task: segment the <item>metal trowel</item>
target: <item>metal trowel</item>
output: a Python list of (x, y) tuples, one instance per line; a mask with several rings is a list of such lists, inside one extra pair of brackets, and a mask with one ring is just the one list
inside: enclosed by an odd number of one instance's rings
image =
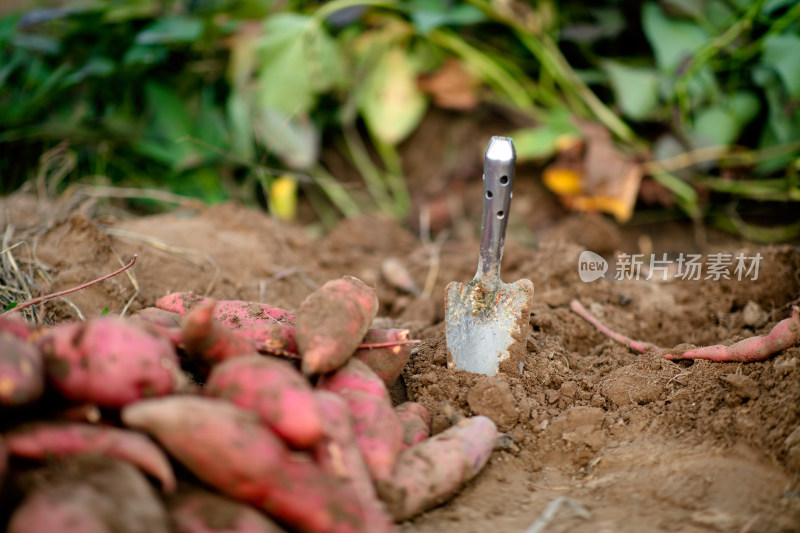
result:
[(513, 140), (505, 137), (492, 137), (485, 153), (483, 180), (483, 215), (478, 268), (474, 279), (468, 283), (450, 282), (446, 288), (446, 338), (448, 353), (448, 366), (490, 376), (495, 375), (501, 367), (512, 372), (521, 367), (525, 354), (531, 302), (535, 286), (525, 278), (509, 284), (501, 282), (500, 269), (513, 186), (516, 155)]

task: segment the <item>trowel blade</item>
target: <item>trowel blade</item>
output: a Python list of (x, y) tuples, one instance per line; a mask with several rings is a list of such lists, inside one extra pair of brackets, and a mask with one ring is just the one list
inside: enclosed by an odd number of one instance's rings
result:
[(513, 363), (518, 358), (520, 363), (526, 352), (528, 324), (534, 287), (530, 280), (522, 279), (510, 284), (500, 283), (495, 291), (489, 291), (478, 281), (467, 283), (451, 282), (446, 288), (445, 312), (446, 318), (446, 337), (448, 352), (448, 367), (491, 376), (495, 375), (503, 362)]

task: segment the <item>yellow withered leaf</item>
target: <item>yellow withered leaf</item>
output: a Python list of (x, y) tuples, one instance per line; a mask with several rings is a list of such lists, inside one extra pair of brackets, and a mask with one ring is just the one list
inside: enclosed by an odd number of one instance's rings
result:
[(269, 188), (271, 208), (273, 214), (278, 218), (284, 220), (292, 220), (296, 217), (297, 203), (297, 181), (291, 175), (283, 175), (273, 180)]

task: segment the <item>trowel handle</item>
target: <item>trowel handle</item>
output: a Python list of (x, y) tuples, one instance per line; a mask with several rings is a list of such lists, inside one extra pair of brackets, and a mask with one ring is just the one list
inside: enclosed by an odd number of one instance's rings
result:
[(479, 263), (475, 279), (490, 288), (501, 283), (500, 270), (512, 194), (516, 157), (514, 145), (511, 138), (495, 136), (491, 138), (485, 154), (483, 178), (483, 213)]

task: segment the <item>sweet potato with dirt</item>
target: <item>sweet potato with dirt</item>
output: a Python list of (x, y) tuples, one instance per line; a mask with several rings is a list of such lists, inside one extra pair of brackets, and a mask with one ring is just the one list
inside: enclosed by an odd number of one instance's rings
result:
[(392, 385), (398, 378), (409, 360), (413, 344), (409, 342), (409, 329), (369, 329), (361, 342), (353, 357), (365, 363), (383, 380), (387, 387)]
[(349, 533), (366, 531), (363, 516), (356, 496), (351, 489), (324, 473), (306, 453), (290, 451), (286, 444), (262, 423), (256, 414), (219, 399), (194, 396), (172, 396), (164, 398), (143, 400), (125, 407), (120, 415), (127, 426), (149, 432), (180, 462), (201, 480), (232, 497), (262, 508), (273, 517), (291, 528), (318, 533)]
[(8, 533), (169, 533), (170, 529), (166, 510), (145, 478), (137, 469), (123, 462), (99, 456), (88, 455), (73, 458), (65, 462), (60, 462), (51, 468), (37, 470), (27, 474), (22, 484), (26, 489), (26, 497), (12, 515), (7, 529)]
[(358, 390), (388, 399), (390, 398), (387, 387), (381, 378), (365, 363), (357, 359), (353, 358), (346, 362), (343, 366), (334, 372), (322, 376), (318, 379), (317, 384), (318, 389), (330, 391), (338, 394), (343, 391), (354, 390)]
[(373, 480), (385, 479), (390, 477), (398, 454), (402, 448), (403, 430), (399, 420), (393, 410), (388, 390), (382, 380), (364, 363), (356, 359), (350, 359), (346, 364), (335, 372), (320, 378), (316, 388), (337, 394), (345, 400), (351, 412), (357, 442), (368, 466)]
[(720, 345), (697, 347), (683, 345), (671, 350), (664, 350), (658, 354), (667, 360), (695, 359), (703, 359), (718, 362), (745, 362), (764, 361), (776, 353), (800, 343), (800, 307), (794, 306), (790, 317), (779, 322), (765, 335), (753, 336), (737, 342), (729, 346)]
[(299, 354), (299, 350), (295, 338), (295, 330), (293, 326), (289, 324), (275, 322), (275, 323), (231, 330), (233, 334), (249, 339), (258, 351), (263, 351), (270, 352), (276, 350)]
[(0, 405), (15, 406), (30, 404), (40, 398), (44, 391), (45, 381), (43, 359), (41, 353), (35, 346), (10, 332), (0, 331)]
[(8, 452), (12, 455), (31, 459), (44, 460), (53, 457), (63, 457), (78, 454), (92, 453), (111, 457), (131, 463), (159, 480), (164, 490), (168, 492), (175, 490), (176, 482), (171, 465), (161, 449), (146, 436), (137, 432), (106, 426), (96, 426), (80, 423), (38, 422), (25, 425), (6, 433), (4, 437)]
[(235, 335), (233, 331), (219, 323), (214, 317), (214, 311), (216, 304), (212, 299), (196, 306), (186, 315), (181, 328), (181, 346), (190, 359), (201, 360), (211, 365), (236, 357), (257, 354), (252, 342), (246, 338)]
[(166, 501), (175, 533), (285, 533), (285, 530), (265, 515), (248, 505), (218, 494), (194, 487), (182, 487), (178, 493)]
[(306, 375), (324, 374), (335, 370), (343, 365), (353, 354), (366, 333), (378, 310), (378, 300), (373, 290), (360, 280), (350, 276), (329, 281), (308, 296), (302, 303), (297, 312), (295, 323), (295, 336), (302, 359), (302, 370)]
[(207, 379), (205, 390), (208, 395), (228, 400), (238, 406), (257, 413), (261, 420), (278, 435), (293, 446), (299, 448), (307, 448), (315, 444), (322, 436), (322, 418), (310, 384), (296, 369), (286, 362), (276, 359), (255, 355), (231, 359), (215, 366)]
[(407, 448), (425, 440), (430, 436), (431, 426), (431, 417), (429, 412), (422, 404), (415, 402), (405, 402), (393, 408), (403, 428), (403, 449)]
[(101, 317), (82, 323), (73, 323), (54, 326), (44, 333), (39, 342), (44, 358), (46, 376), (50, 384), (65, 397), (73, 401), (93, 403), (103, 407), (117, 408), (141, 398), (166, 395), (178, 389), (183, 383), (184, 377), (180, 370), (177, 354), (171, 342), (143, 323), (116, 317)]
[[(250, 327), (279, 322), (293, 324), (295, 319), (294, 315), (288, 311), (271, 305), (261, 303), (232, 300), (217, 300), (214, 312), (214, 318), (227, 327), (232, 328)], [(157, 299), (156, 306), (161, 309), (177, 313), (184, 316), (196, 306), (207, 302), (212, 299), (183, 292), (176, 292)]]
[(157, 307), (147, 307), (134, 312), (131, 316), (132, 319), (139, 320), (165, 328), (180, 328), (182, 316), (180, 314), (161, 309)]
[(351, 487), (357, 495), (365, 517), (365, 524), (369, 533), (386, 533), (395, 531), (395, 527), (378, 497), (368, 468), (357, 444), (351, 416), (346, 402), (336, 394), (321, 390), (314, 393), (323, 416), (323, 439), (314, 447), (314, 458), (323, 471)]
[(378, 482), (378, 491), (394, 520), (401, 521), (411, 518), (448, 500), (466, 483), (478, 474), (490, 457), (498, 436), (496, 427), (492, 420), (483, 416), (476, 416), (464, 420), (442, 432), (405, 450), (400, 454), (393, 477)]

